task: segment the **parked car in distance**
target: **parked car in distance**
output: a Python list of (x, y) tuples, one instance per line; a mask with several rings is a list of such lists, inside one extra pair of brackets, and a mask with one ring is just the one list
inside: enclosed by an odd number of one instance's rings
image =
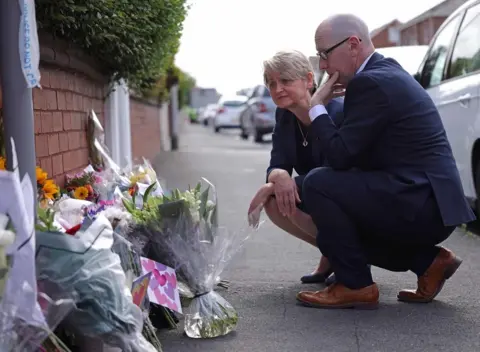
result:
[(232, 128), (240, 128), (240, 115), (243, 110), (248, 99), (247, 97), (239, 95), (231, 97), (222, 97), (220, 101), (217, 109), (216, 114), (213, 118), (213, 125), (214, 131), (218, 133), (221, 129)]
[(264, 134), (272, 133), (275, 125), (275, 114), (276, 106), (273, 101), (267, 88), (263, 85), (257, 85), (252, 90), (244, 109), (241, 114), (240, 119), (241, 136), (243, 139), (247, 139), (252, 135), (255, 142), (262, 142)]
[(480, 213), (480, 109), (479, 93), (480, 89), (480, 0), (470, 0), (461, 6), (446, 19), (436, 33), (430, 44), (428, 51), (415, 78), (426, 90), (434, 102), (439, 112), (456, 161), (465, 195), (470, 201), (478, 217)]
[(198, 122), (203, 124), (205, 126), (209, 125), (210, 121), (214, 118), (217, 112), (218, 106), (217, 104), (211, 104), (207, 105), (199, 116)]

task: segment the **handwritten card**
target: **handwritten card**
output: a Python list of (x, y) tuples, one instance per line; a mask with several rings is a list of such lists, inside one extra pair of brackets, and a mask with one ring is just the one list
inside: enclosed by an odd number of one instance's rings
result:
[(153, 272), (149, 272), (134, 280), (132, 286), (132, 293), (133, 303), (139, 307), (143, 310), (146, 308), (146, 299), (151, 278)]
[(182, 314), (182, 310), (176, 275), (174, 269), (147, 258), (141, 257), (142, 268), (143, 274), (152, 273), (150, 280), (148, 291), (148, 295), (150, 302), (161, 305)]

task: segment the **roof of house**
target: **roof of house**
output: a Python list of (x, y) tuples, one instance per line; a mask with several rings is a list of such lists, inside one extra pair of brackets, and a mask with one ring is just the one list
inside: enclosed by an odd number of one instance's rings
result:
[(426, 19), (433, 17), (447, 17), (455, 11), (459, 7), (469, 0), (445, 0), (440, 3), (410, 20), (401, 26), (400, 29), (401, 30), (408, 28)]
[(399, 19), (395, 19), (385, 24), (380, 27), (375, 29), (370, 32), (370, 37), (373, 38), (384, 30), (393, 25), (401, 25), (402, 23), (397, 20)]

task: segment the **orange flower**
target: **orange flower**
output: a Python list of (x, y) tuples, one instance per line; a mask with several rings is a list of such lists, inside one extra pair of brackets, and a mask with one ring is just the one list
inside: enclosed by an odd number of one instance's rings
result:
[(0, 170), (6, 170), (6, 160), (5, 158), (0, 156)]
[(36, 175), (37, 183), (41, 185), (44, 185), (47, 180), (48, 176), (48, 174), (41, 168), (37, 166), (36, 169)]
[(84, 200), (88, 198), (89, 194), (88, 190), (86, 187), (80, 186), (82, 187), (77, 187), (74, 192), (74, 198), (77, 199)]
[(57, 185), (55, 184), (53, 180), (46, 180), (44, 184), (42, 189), (43, 191), (44, 197), (48, 199), (53, 200), (58, 193), (59, 193), (59, 189)]

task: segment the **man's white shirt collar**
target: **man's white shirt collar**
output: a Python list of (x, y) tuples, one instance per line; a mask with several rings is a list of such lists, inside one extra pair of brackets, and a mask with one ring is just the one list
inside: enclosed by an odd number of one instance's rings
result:
[(369, 55), (359, 68), (356, 73), (358, 74), (359, 72), (363, 71), (363, 70), (367, 64), (368, 62), (375, 52), (373, 52), (373, 53)]

